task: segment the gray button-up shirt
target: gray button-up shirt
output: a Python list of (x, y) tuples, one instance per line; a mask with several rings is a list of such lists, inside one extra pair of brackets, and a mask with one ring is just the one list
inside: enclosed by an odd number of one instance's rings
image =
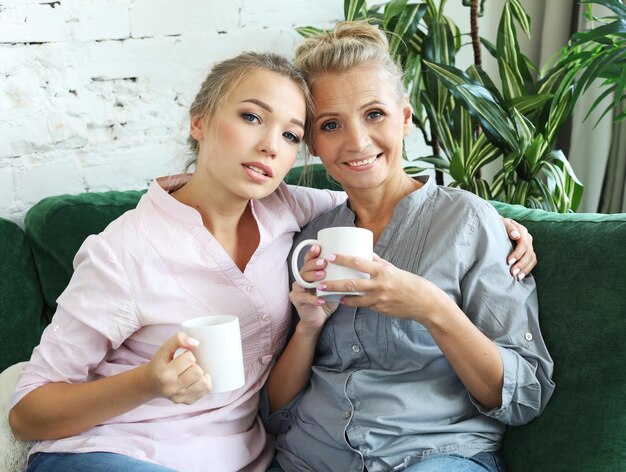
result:
[[(503, 403), (499, 409), (486, 410), (472, 398), (427, 330), (417, 322), (383, 315), (365, 308), (340, 307), (328, 320), (319, 339), (310, 383), (302, 394), (283, 410), (274, 413), (267, 419), (270, 429), (280, 432), (277, 442), (278, 460), (285, 471), (379, 471), (400, 470), (430, 454), (447, 453), (470, 455), (499, 448), (506, 424), (514, 425), (528, 422), (542, 411), (555, 388), (551, 378), (553, 364), (542, 338), (539, 326), (536, 288), (532, 276), (518, 282), (510, 273), (506, 262), (511, 246), (501, 219), (491, 205), (468, 192), (434, 185), (431, 181), (400, 201), (389, 224), (376, 244), (375, 253), (400, 268), (428, 279), (446, 292), (481, 331), (498, 345), (504, 367)], [(335, 226), (353, 226), (355, 215), (345, 203), (311, 223), (294, 242), (314, 237), (319, 229)]]

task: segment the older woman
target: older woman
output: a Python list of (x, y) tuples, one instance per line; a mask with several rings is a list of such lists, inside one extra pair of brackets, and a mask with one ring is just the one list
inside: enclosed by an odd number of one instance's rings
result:
[[(291, 298), (300, 315), (293, 336), (269, 377), (267, 390), (270, 410), (269, 424), (282, 432), (277, 441), (277, 460), (286, 471), (458, 471), (505, 471), (499, 450), (506, 425), (524, 424), (540, 414), (553, 392), (552, 363), (539, 329), (536, 290), (532, 277), (513, 277), (505, 260), (510, 249), (500, 217), (488, 203), (462, 190), (436, 186), (431, 179), (411, 179), (402, 169), (403, 140), (411, 126), (411, 109), (402, 86), (402, 73), (390, 57), (385, 35), (369, 24), (342, 22), (332, 32), (307, 40), (297, 51), (296, 65), (303, 71), (312, 91), (316, 109), (309, 146), (348, 194), (347, 202), (312, 222), (295, 242), (315, 236), (319, 229), (334, 226), (356, 226), (370, 229), (374, 235), (374, 262), (335, 254), (329, 260), (370, 274), (370, 278), (322, 283), (321, 290), (365, 292), (362, 296), (345, 296), (338, 306), (294, 284)], [(319, 246), (309, 252), (301, 274), (308, 280), (323, 279), (326, 260), (317, 259)]]

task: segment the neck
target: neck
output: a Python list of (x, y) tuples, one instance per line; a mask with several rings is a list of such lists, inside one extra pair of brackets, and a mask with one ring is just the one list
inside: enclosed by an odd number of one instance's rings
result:
[(424, 183), (414, 180), (403, 171), (387, 179), (380, 185), (374, 188), (362, 189), (346, 189), (349, 199), (350, 206), (356, 215), (356, 225), (373, 231), (375, 242), (384, 229), (390, 222), (395, 208), (400, 200), (414, 191), (422, 187)]
[(171, 195), (181, 202), (195, 209), (200, 213), (204, 226), (213, 234), (235, 230), (248, 206), (249, 200), (236, 197), (232, 194), (220, 191), (222, 186), (213, 184), (210, 178), (204, 178), (197, 170), (185, 185)]

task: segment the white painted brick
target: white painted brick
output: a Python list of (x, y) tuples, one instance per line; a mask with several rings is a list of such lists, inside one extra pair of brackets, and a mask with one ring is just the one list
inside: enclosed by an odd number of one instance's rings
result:
[(74, 194), (82, 192), (84, 188), (82, 181), (81, 171), (72, 151), (51, 151), (50, 152), (21, 157), (20, 167), (16, 170), (16, 197), (23, 203), (30, 206), (48, 196), (67, 193)]
[(130, 37), (130, 23), (129, 2), (124, 0), (115, 0), (91, 2), (87, 2), (83, 0), (69, 2), (65, 0), (64, 5), (69, 3), (71, 6), (67, 21), (67, 25), (70, 37), (74, 40), (82, 41), (89, 40), (106, 40), (126, 38)]
[(4, 121), (0, 127), (0, 159), (10, 157), (16, 157), (27, 153), (31, 153), (42, 147), (50, 147), (52, 140), (47, 128), (47, 122), (44, 116), (31, 115), (12, 120)]
[(187, 0), (183, 3), (179, 0), (136, 0), (132, 5), (130, 13), (131, 23), (131, 32), (133, 37), (159, 36), (166, 35), (179, 35), (206, 31), (227, 30), (238, 27), (239, 17), (240, 0), (217, 1), (197, 0)]
[(183, 146), (169, 141), (146, 143), (135, 140), (123, 146), (107, 146), (98, 157), (97, 162), (92, 162), (84, 168), (84, 176), (86, 189), (90, 191), (104, 191), (114, 189), (125, 190), (146, 188), (153, 179), (160, 176), (181, 172), (185, 162)]
[(12, 210), (15, 205), (14, 178), (14, 170), (12, 166), (7, 165), (0, 168), (0, 216), (6, 217)]
[(62, 2), (42, 3), (33, 3), (4, 7), (0, 11), (0, 42), (53, 42), (73, 40), (90, 40), (128, 38), (130, 33), (129, 3), (123, 0), (113, 0), (94, 2), (66, 0)]
[(243, 0), (241, 15), (241, 26), (261, 26), (272, 28), (288, 26), (294, 27), (314, 25), (321, 27), (328, 27), (344, 18), (343, 9), (343, 2), (339, 0), (321, 0), (313, 1), (309, 0), (273, 1)]
[(48, 4), (26, 4), (7, 7), (3, 8), (0, 14), (0, 42), (40, 42), (61, 41), (69, 39), (66, 23), (68, 16), (67, 8), (60, 4), (53, 8)]

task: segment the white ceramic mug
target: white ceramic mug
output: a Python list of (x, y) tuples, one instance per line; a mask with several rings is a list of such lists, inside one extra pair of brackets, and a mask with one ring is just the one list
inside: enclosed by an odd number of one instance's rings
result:
[[(327, 259), (329, 255), (336, 254), (354, 256), (369, 260), (373, 260), (373, 233), (367, 229), (355, 227), (332, 227), (323, 229), (318, 232), (317, 239), (308, 239), (299, 243), (294, 250), (292, 257), (292, 272), (297, 282), (305, 288), (316, 288), (321, 282), (360, 278), (361, 279), (368, 279), (370, 275), (347, 267), (334, 264), (329, 261), (325, 270), (325, 278), (319, 281), (307, 282), (300, 275), (298, 265), (299, 254), (304, 247), (318, 244), (321, 248), (320, 258)], [(336, 301), (345, 295), (363, 295), (363, 292), (337, 292), (321, 291), (317, 289), (316, 293), (318, 297), (325, 297), (330, 300)]]
[(226, 315), (212, 315), (186, 320), (182, 325), (182, 330), (189, 336), (198, 340), (200, 344), (193, 352), (199, 366), (211, 376), (212, 384), (211, 393), (218, 393), (236, 390), (245, 384), (243, 357), (239, 321), (236, 316)]

